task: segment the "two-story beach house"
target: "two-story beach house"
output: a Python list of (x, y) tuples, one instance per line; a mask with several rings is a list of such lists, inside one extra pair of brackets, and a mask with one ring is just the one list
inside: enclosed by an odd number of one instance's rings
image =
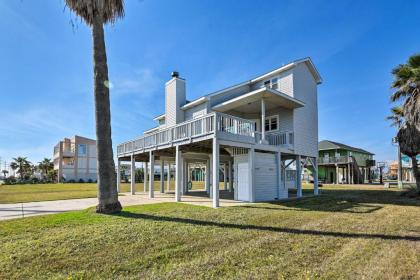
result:
[(328, 140), (319, 141), (319, 153), (318, 164), (319, 168), (318, 179), (324, 183), (332, 183), (359, 184), (368, 183), (372, 181), (373, 174), (371, 168), (375, 166), (375, 161), (373, 158), (374, 154), (363, 149)]
[[(159, 165), (162, 173), (165, 167), (175, 168), (175, 201), (181, 201), (182, 195), (188, 191), (187, 187), (190, 169), (189, 164), (201, 164), (204, 168), (205, 188), (212, 199), (213, 207), (219, 207), (219, 170), (223, 170), (235, 200), (251, 202), (277, 200), (289, 197), (285, 179), (285, 170), (292, 161), (297, 163), (295, 181), (298, 196), (302, 195), (300, 175), (304, 164), (313, 165), (316, 174), (318, 151), (318, 124), (317, 87), (323, 80), (309, 57), (288, 64), (247, 81), (201, 97), (192, 101), (187, 101), (186, 82), (177, 72), (172, 72), (172, 77), (165, 85), (165, 112), (154, 119), (157, 123), (156, 127), (146, 131), (142, 137), (121, 144), (117, 146), (118, 166), (124, 161), (130, 161), (134, 171), (135, 162), (143, 162), (150, 167), (144, 170), (154, 174), (154, 165)], [(314, 193), (318, 194), (318, 182), (314, 179)], [(154, 175), (149, 180), (149, 186), (154, 186)], [(149, 187), (149, 196), (154, 197), (153, 187)], [(133, 194), (135, 191), (135, 180), (131, 180)]]

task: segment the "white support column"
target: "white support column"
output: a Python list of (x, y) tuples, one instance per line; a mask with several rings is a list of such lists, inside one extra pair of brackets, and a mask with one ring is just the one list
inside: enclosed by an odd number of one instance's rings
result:
[(349, 184), (350, 184), (350, 164), (347, 164), (346, 180), (346, 183)]
[(250, 185), (249, 192), (250, 190), (250, 196), (249, 194), (250, 200), (250, 202), (254, 202), (256, 201), (255, 188), (255, 150), (254, 148), (250, 148), (248, 154), (249, 175), (248, 181)]
[(265, 107), (265, 101), (263, 97), (261, 100), (261, 143), (265, 143), (265, 120), (266, 116)]
[(228, 172), (226, 162), (225, 164), (224, 162), (223, 167), (224, 173), (223, 171), (224, 177), (223, 175), (224, 179), (224, 189), (226, 192), (227, 188), (227, 178)]
[(301, 157), (302, 156), (298, 155), (296, 157), (296, 183), (297, 193), (297, 197), (302, 197), (302, 187), (301, 178), (302, 168)]
[(214, 183), (213, 178), (213, 155), (210, 156), (210, 160), (209, 177), (210, 181), (209, 190), (209, 197), (212, 198), (213, 196), (213, 184), (214, 186), (213, 181)]
[(339, 168), (337, 163), (336, 166), (336, 184), (339, 184)]
[(149, 188), (149, 198), (154, 198), (154, 170), (155, 160), (154, 155), (152, 151), (149, 152), (150, 169), (150, 173)]
[(177, 147), (176, 145), (176, 156), (175, 163), (176, 167), (175, 172), (175, 201), (179, 202), (180, 200), (181, 202), (181, 193), (180, 188), (181, 190), (181, 185), (182, 179), (181, 181), (182, 171), (182, 167), (181, 169), (182, 161), (182, 155), (178, 145)]
[(131, 185), (130, 183), (131, 189), (131, 194), (134, 195), (136, 190), (135, 189), (135, 161), (134, 154), (132, 154), (131, 157)]
[(212, 154), (213, 160), (212, 158), (213, 170), (213, 175), (212, 173), (213, 181), (212, 191), (213, 201), (213, 207), (215, 208), (219, 207), (219, 156), (219, 144), (217, 139), (213, 137), (212, 150)]
[(280, 192), (283, 184), (282, 183), (282, 164), (281, 157), (281, 153), (280, 151), (276, 153), (277, 159), (277, 165), (278, 163), (277, 170), (277, 186), (278, 184), (277, 191), (277, 198), (280, 199)]
[(229, 192), (232, 192), (233, 190), (233, 169), (232, 164), (233, 166), (231, 159), (229, 162)]
[(208, 160), (206, 161), (205, 174), (205, 189), (208, 195), (210, 191), (210, 160)]
[(182, 160), (182, 183), (181, 194), (186, 194), (187, 178), (187, 160), (183, 159)]
[(164, 193), (164, 162), (165, 161), (161, 160), (160, 165), (160, 193)]
[(147, 192), (148, 180), (148, 162), (145, 162), (144, 165), (144, 192)]
[(120, 190), (121, 176), (121, 164), (120, 159), (117, 159), (117, 192), (120, 193), (121, 189)]
[(171, 171), (171, 165), (169, 161), (168, 160), (167, 171), (167, 192), (170, 192), (170, 187)]
[(192, 185), (192, 171), (193, 169), (189, 166), (192, 164), (188, 163), (187, 168), (187, 179), (188, 177), (186, 187), (186, 192), (189, 192), (189, 187), (190, 181)]
[(317, 158), (313, 158), (313, 164), (314, 172), (313, 176), (314, 186), (314, 195), (318, 195), (319, 194), (318, 183), (318, 167)]

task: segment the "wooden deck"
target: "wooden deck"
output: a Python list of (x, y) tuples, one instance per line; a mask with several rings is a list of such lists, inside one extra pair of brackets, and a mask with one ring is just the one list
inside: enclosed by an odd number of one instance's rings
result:
[(290, 152), (293, 148), (293, 132), (288, 131), (271, 133), (266, 133), (266, 143), (261, 143), (261, 133), (255, 130), (255, 122), (250, 120), (240, 118), (226, 114), (213, 112), (204, 116), (178, 124), (172, 127), (167, 128), (118, 145), (117, 150), (118, 157), (128, 156), (134, 153), (136, 154), (145, 153), (150, 151), (161, 150), (177, 146), (200, 142), (216, 138), (222, 141), (226, 144), (239, 143), (244, 147), (257, 145), (261, 149), (276, 150), (280, 147)]

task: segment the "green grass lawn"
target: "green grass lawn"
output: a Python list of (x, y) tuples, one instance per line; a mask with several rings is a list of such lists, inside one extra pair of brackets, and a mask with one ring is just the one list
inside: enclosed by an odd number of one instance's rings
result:
[(0, 222), (0, 279), (52, 278), (57, 279), (208, 279), (212, 278), (253, 279), (420, 279), (420, 201), (401, 197), (395, 189), (387, 190), (375, 187), (329, 187), (323, 188), (321, 197), (278, 203), (261, 203), (217, 209), (172, 203), (126, 207), (119, 215), (98, 215), (91, 209), (80, 211)]
[[(64, 184), (60, 183), (58, 184), (34, 184), (0, 185), (0, 204), (5, 203), (12, 203), (27, 202), (42, 201), (68, 199), (97, 197), (97, 185), (94, 183), (68, 183)], [(122, 192), (130, 192), (130, 184), (122, 183), (121, 188)], [(193, 182), (193, 189), (200, 189), (204, 188), (203, 182)], [(136, 183), (136, 190), (140, 192), (144, 190), (143, 183)], [(160, 182), (155, 180), (155, 191), (160, 191)], [(171, 190), (174, 190), (174, 181), (171, 181)], [(165, 181), (165, 191), (167, 186)]]

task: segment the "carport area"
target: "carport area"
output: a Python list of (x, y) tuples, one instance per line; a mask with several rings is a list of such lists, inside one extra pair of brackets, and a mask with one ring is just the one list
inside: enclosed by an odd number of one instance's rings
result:
[[(226, 205), (226, 200), (234, 200), (234, 191), (233, 158), (230, 154), (228, 147), (217, 145), (217, 149), (213, 149), (213, 142), (210, 138), (200, 142), (192, 143), (187, 143), (175, 147), (169, 146), (158, 150), (138, 151), (129, 155), (121, 156), (118, 159), (117, 177), (118, 189), (120, 192), (121, 172), (121, 164), (129, 165), (130, 193), (133, 195), (147, 195), (149, 199), (173, 197), (173, 201), (197, 202), (201, 205), (206, 205), (213, 200), (213, 207), (219, 198), (224, 200), (221, 206)], [(143, 187), (139, 188), (134, 176), (131, 175), (138, 171), (142, 174), (143, 183)], [(213, 191), (213, 182), (218, 182), (217, 187), (217, 191)], [(213, 150), (217, 151), (217, 160), (214, 159)], [(217, 195), (217, 200), (213, 198), (215, 192)], [(139, 164), (143, 167), (139, 169), (137, 164)], [(175, 185), (175, 190), (170, 187)]]

